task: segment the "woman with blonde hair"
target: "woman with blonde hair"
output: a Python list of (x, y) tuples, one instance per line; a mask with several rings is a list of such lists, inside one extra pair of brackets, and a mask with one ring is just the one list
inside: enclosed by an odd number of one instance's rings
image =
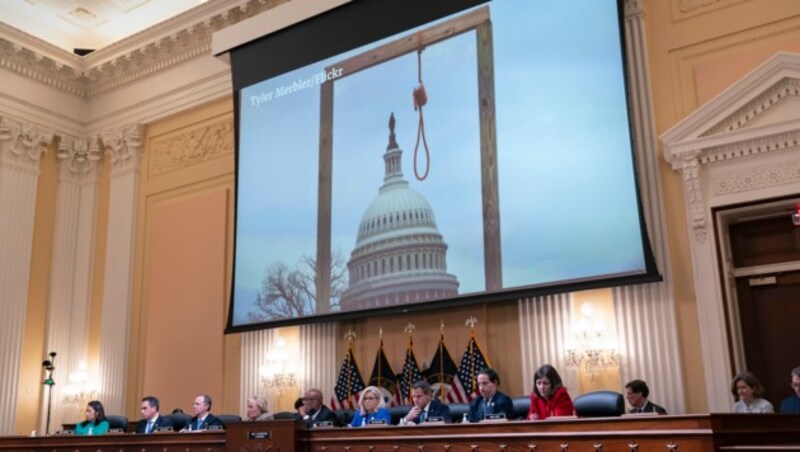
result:
[(387, 425), (391, 425), (391, 415), (387, 408), (382, 394), (379, 388), (373, 386), (369, 386), (362, 391), (359, 401), (359, 408), (355, 413), (354, 417), (350, 425), (352, 427), (359, 427), (370, 424), (374, 421), (384, 420)]
[(273, 419), (273, 415), (268, 412), (268, 403), (265, 397), (259, 395), (255, 395), (248, 398), (246, 408), (246, 416), (248, 421), (264, 421)]

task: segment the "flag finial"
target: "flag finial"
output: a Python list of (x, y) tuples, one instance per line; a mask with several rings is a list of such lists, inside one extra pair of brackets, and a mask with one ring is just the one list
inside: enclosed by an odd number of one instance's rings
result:
[(440, 329), (442, 336), (444, 333), (444, 331), (445, 325), (443, 321), (444, 320), (440, 320)]
[(357, 336), (356, 332), (352, 329), (348, 329), (344, 334), (344, 338), (348, 340), (351, 344)]
[(473, 316), (471, 316), (466, 319), (465, 326), (469, 326), (471, 330), (474, 329), (475, 326), (478, 322), (477, 318)]
[(405, 332), (410, 335), (412, 335), (415, 328), (416, 328), (414, 323), (411, 322), (407, 322), (409, 323), (405, 326), (404, 331)]
[(383, 338), (383, 330), (382, 326), (380, 327), (379, 328), (379, 339), (382, 340)]

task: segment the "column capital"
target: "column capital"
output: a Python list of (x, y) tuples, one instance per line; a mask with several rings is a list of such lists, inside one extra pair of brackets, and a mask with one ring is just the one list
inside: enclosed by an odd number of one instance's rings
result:
[(38, 169), (39, 164), (42, 154), (46, 152), (49, 145), (53, 138), (53, 132), (39, 127), (31, 123), (24, 123), (0, 116), (0, 161), (15, 162), (31, 169)]
[(116, 130), (101, 133), (101, 139), (103, 147), (103, 151), (110, 156), (112, 165), (112, 174), (137, 169), (141, 157), (143, 141), (143, 126), (140, 124), (132, 124)]
[(61, 136), (58, 146), (56, 156), (60, 165), (62, 179), (77, 182), (96, 178), (98, 169), (103, 156), (100, 146), (100, 141), (99, 136), (75, 138), (65, 136)]

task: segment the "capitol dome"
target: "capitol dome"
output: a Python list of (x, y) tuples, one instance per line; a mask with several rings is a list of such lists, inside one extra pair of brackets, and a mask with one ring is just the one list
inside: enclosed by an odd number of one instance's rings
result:
[(383, 156), (385, 164), (384, 182), (377, 196), (366, 210), (359, 225), (356, 244), (348, 261), (349, 285), (341, 297), (341, 307), (343, 311), (355, 309), (388, 306), (452, 297), (458, 294), (458, 278), (446, 272), (446, 256), (447, 246), (437, 228), (433, 209), (422, 195), (409, 187), (409, 183), (403, 178), (401, 160), (402, 152), (395, 140), (393, 114), (389, 121), (390, 132), (389, 143)]

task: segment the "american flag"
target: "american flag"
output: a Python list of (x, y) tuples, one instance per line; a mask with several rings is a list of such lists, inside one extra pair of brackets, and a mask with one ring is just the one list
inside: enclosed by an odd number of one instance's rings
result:
[(354, 409), (357, 405), (358, 395), (365, 387), (362, 377), (353, 356), (352, 348), (349, 348), (342, 365), (335, 388), (335, 393), (331, 400), (331, 406), (334, 410), (345, 409)]
[(402, 372), (399, 376), (400, 389), (402, 402), (409, 404), (414, 403), (411, 399), (411, 388), (412, 384), (423, 379), (423, 377), (413, 350), (413, 342), (410, 339), (403, 366)]
[(448, 402), (455, 402), (466, 403), (478, 396), (478, 391), (476, 379), (476, 374), (481, 370), (490, 366), (473, 335), (471, 335), (469, 342), (463, 355), (455, 378), (451, 390), (448, 394)]
[(377, 354), (373, 370), (369, 382), (370, 386), (375, 386), (381, 389), (384, 394), (388, 406), (394, 406), (402, 404), (400, 398), (400, 394), (396, 375), (393, 370), (384, 352), (383, 346), (383, 342), (381, 339), (379, 350)]
[(435, 355), (432, 360), (429, 368), (425, 370), (424, 374), (425, 378), (435, 390), (433, 396), (443, 401), (450, 400), (450, 393), (452, 389), (452, 385), (458, 369), (447, 348), (444, 342), (444, 337), (442, 333)]

